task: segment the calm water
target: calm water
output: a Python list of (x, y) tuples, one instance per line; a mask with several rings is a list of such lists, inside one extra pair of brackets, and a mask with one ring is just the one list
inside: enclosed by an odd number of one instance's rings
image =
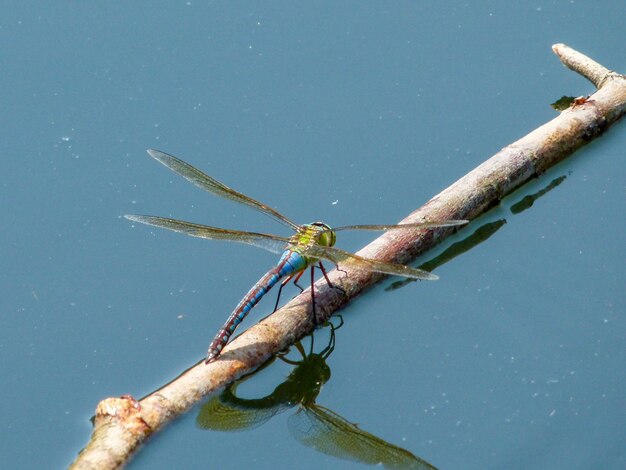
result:
[[(590, 83), (563, 68), (549, 47), (563, 41), (618, 71), (626, 72), (624, 6), (617, 2), (540, 2), (517, 8), (490, 2), (354, 2), (209, 4), (198, 2), (113, 2), (106, 5), (12, 1), (0, 8), (2, 129), (1, 194), (4, 206), (0, 245), (0, 349), (2, 365), (0, 454), (10, 468), (65, 467), (88, 440), (92, 412), (101, 398), (129, 393), (140, 398), (201, 358), (215, 331), (244, 293), (276, 259), (251, 247), (204, 241), (142, 227), (132, 228), (123, 213), (170, 215), (211, 225), (286, 234), (269, 219), (205, 194), (149, 159), (144, 150), (150, 146), (178, 155), (230, 185), (273, 206), (300, 222), (322, 219), (331, 225), (395, 222), (501, 148), (556, 115), (547, 105), (562, 96), (592, 93)], [(332, 375), (315, 401), (373, 436), (407, 450), (441, 468), (624, 468), (626, 464), (626, 333), (624, 281), (624, 196), (626, 132), (623, 124), (510, 197), (421, 262), (433, 259), (452, 246), (459, 254), (436, 269), (442, 280), (397, 286), (391, 278), (344, 310), (333, 353), (325, 359)], [(317, 452), (293, 435), (298, 409), (276, 405), (276, 414), (259, 427), (239, 432), (208, 431), (196, 423), (200, 407), (174, 423), (142, 450), (130, 468), (352, 468), (360, 465)], [(250, 399), (271, 395), (294, 368), (279, 360), (237, 388), (237, 396)], [(339, 247), (358, 250), (369, 238), (342, 234)], [(274, 296), (248, 318), (248, 326), (272, 309)], [(328, 344), (329, 329), (316, 333), (316, 351)]]

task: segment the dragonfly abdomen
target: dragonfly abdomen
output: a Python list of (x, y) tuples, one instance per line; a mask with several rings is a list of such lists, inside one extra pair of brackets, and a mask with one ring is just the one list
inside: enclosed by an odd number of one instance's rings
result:
[(209, 346), (207, 356), (206, 363), (211, 362), (217, 358), (237, 327), (244, 319), (248, 313), (274, 285), (284, 277), (290, 277), (299, 272), (307, 268), (308, 264), (307, 258), (292, 250), (286, 250), (281, 257), (278, 265), (269, 270), (250, 290), (239, 303), (215, 337)]

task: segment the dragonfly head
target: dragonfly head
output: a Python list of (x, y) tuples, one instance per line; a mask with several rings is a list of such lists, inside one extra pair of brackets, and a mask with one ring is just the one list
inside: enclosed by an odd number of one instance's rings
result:
[(320, 222), (315, 222), (309, 225), (319, 228), (319, 234), (318, 243), (323, 246), (333, 246), (336, 241), (336, 237), (335, 233), (330, 226), (324, 223)]

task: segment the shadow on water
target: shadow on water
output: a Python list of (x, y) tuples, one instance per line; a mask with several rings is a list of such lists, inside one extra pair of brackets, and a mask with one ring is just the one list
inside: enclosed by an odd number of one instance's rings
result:
[(342, 326), (343, 322), (339, 316), (341, 323), (337, 326), (330, 324), (330, 338), (328, 344), (318, 353), (314, 352), (313, 335), (308, 355), (300, 341), (294, 345), (300, 356), (296, 360), (288, 358), (286, 353), (278, 355), (278, 359), (295, 367), (284, 381), (280, 384), (267, 396), (254, 399), (246, 399), (237, 397), (237, 386), (255, 374), (249, 375), (228, 387), (219, 395), (213, 398), (201, 407), (196, 420), (199, 428), (216, 431), (240, 431), (260, 426), (277, 414), (293, 408), (297, 410), (287, 419), (289, 430), (293, 437), (306, 446), (330, 456), (372, 465), (381, 464), (387, 468), (402, 468), (435, 469), (433, 466), (404, 449), (387, 442), (361, 429), (335, 412), (316, 403), (317, 398), (323, 386), (331, 377), (331, 371), (326, 361), (335, 348), (335, 331)]
[[(500, 219), (495, 221), (483, 224), (468, 236), (459, 242), (454, 243), (439, 255), (424, 263), (418, 266), (421, 269), (430, 272), (487, 240), (506, 224), (506, 219)], [(567, 177), (563, 175), (554, 179), (544, 188), (534, 193), (523, 196), (520, 200), (514, 203), (509, 207), (512, 214), (517, 215), (533, 206), (534, 202), (561, 184)], [(408, 284), (417, 281), (413, 279), (404, 279), (395, 281), (385, 288), (386, 291), (398, 289)]]
[(557, 178), (556, 178), (549, 183), (546, 187), (535, 193), (525, 196), (518, 202), (513, 204), (510, 209), (513, 214), (518, 214), (529, 208), (533, 205), (535, 201), (546, 194), (550, 191), (555, 188), (563, 182), (567, 177), (563, 175)]

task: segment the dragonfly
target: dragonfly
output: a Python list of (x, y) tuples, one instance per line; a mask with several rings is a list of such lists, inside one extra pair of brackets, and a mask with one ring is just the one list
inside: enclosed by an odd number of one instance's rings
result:
[(282, 254), (277, 264), (266, 272), (240, 301), (209, 345), (205, 363), (210, 363), (217, 359), (240, 323), (268, 291), (280, 281), (279, 298), (283, 287), (292, 280), (301, 289), (297, 283), (306, 270), (310, 267), (313, 322), (316, 324), (314, 281), (314, 268), (319, 267), (328, 285), (332, 288), (340, 288), (331, 282), (321, 260), (327, 260), (338, 266), (343, 265), (406, 278), (424, 280), (434, 280), (438, 277), (426, 271), (404, 265), (391, 263), (380, 260), (362, 257), (334, 247), (336, 240), (336, 232), (347, 230), (373, 230), (382, 231), (400, 229), (419, 229), (465, 225), (467, 220), (453, 220), (395, 225), (351, 225), (333, 228), (321, 222), (299, 225), (272, 208), (227, 186), (182, 160), (159, 150), (149, 149), (148, 154), (160, 163), (202, 189), (210, 193), (257, 210), (296, 232), (290, 237), (220, 228), (164, 217), (144, 215), (124, 215), (130, 221), (167, 229), (200, 238), (238, 242), (262, 248), (277, 254)]

